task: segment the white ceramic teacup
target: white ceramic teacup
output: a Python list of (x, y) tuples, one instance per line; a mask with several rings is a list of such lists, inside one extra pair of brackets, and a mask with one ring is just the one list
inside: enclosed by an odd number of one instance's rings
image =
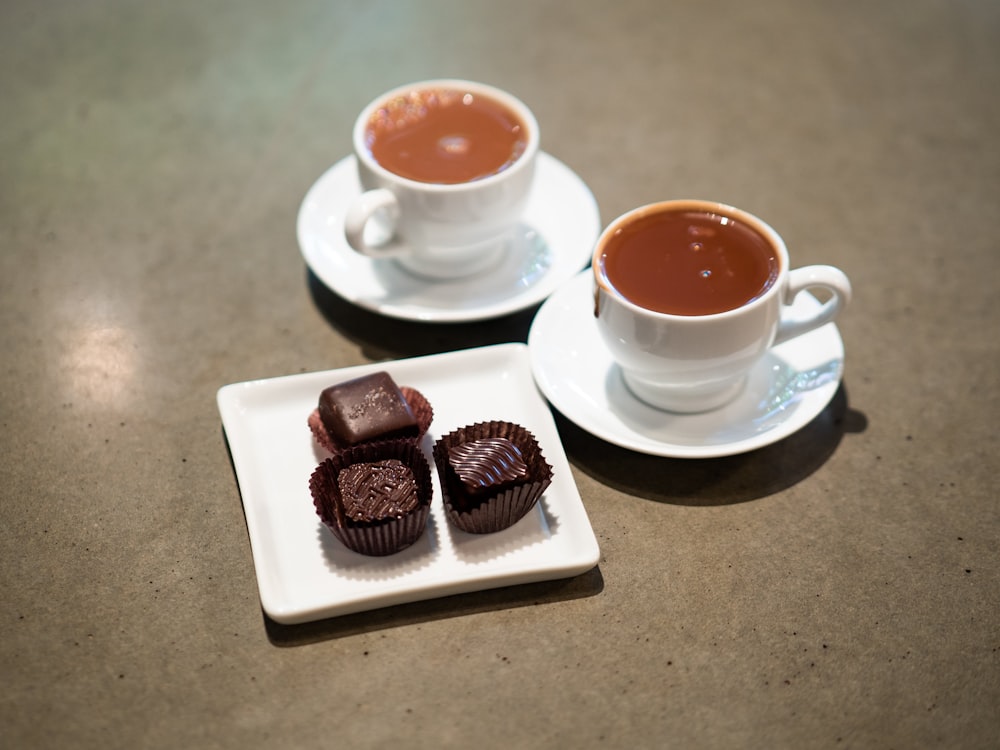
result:
[[(707, 201), (683, 200), (662, 202), (635, 209), (617, 218), (606, 228), (596, 243), (592, 264), (595, 280), (595, 310), (599, 331), (612, 356), (621, 369), (627, 386), (639, 399), (662, 410), (689, 413), (712, 410), (732, 401), (744, 387), (750, 369), (771, 347), (832, 321), (851, 299), (851, 285), (845, 274), (834, 266), (816, 265), (790, 270), (787, 247), (776, 231), (757, 217), (727, 205)], [(736, 221), (760, 237), (773, 253), (771, 279), (756, 297), (732, 309), (708, 314), (673, 314), (653, 310), (629, 300), (609, 280), (605, 262), (616, 239), (643, 220), (669, 213), (687, 211), (719, 217), (723, 225)], [(824, 289), (830, 297), (807, 317), (788, 315), (793, 300), (800, 291), (812, 288)]]
[[(455, 278), (479, 272), (496, 262), (524, 211), (532, 185), (540, 135), (537, 121), (527, 106), (508, 92), (484, 84), (456, 79), (438, 79), (409, 84), (380, 95), (359, 114), (353, 130), (353, 145), (362, 192), (349, 207), (345, 216), (345, 238), (356, 252), (375, 258), (394, 258), (412, 272), (434, 278)], [(406, 126), (406, 117), (419, 117), (429, 101), (443, 91), (450, 97), (456, 93), (467, 103), (492, 101), (520, 124), (523, 142), (518, 145), (519, 155), (497, 171), (460, 182), (441, 183), (433, 173), (415, 179), (392, 170), (406, 171), (386, 158), (382, 165), (373, 154), (373, 127), (398, 122)], [(476, 133), (456, 132), (440, 138), (434, 158), (446, 161), (479, 146)]]

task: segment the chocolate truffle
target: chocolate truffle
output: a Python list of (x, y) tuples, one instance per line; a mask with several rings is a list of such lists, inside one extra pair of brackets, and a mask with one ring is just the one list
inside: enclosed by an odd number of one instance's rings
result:
[(450, 523), (457, 528), (470, 533), (490, 533), (502, 530), (514, 524), (531, 510), (552, 482), (552, 469), (545, 459), (535, 437), (522, 426), (504, 420), (478, 423), (454, 430), (438, 439), (433, 448), (433, 454), (440, 481), (446, 515)]
[(412, 545), (426, 530), (433, 491), (430, 466), (416, 441), (395, 440), (361, 444), (338, 452), (321, 462), (310, 476), (309, 485), (315, 509), (323, 523), (345, 547), (360, 554), (378, 556), (390, 555)]
[(528, 478), (528, 468), (523, 459), (520, 449), (506, 437), (488, 437), (453, 446), (448, 452), (448, 462), (468, 495), (479, 495), (486, 492), (498, 491)]
[[(424, 396), (414, 388), (406, 386), (398, 386), (399, 391), (412, 412), (417, 424), (417, 437), (409, 437), (395, 438), (415, 442), (419, 441), (428, 430), (433, 420), (433, 408)], [(329, 452), (334, 454), (350, 447), (348, 443), (334, 436), (326, 427), (320, 415), (320, 410), (317, 406), (308, 416), (307, 423), (317, 443)], [(391, 439), (381, 434), (374, 434), (370, 441), (363, 441), (360, 445), (368, 442)]]
[(398, 459), (387, 459), (378, 461), (353, 464), (341, 469), (336, 477), (346, 517), (355, 522), (371, 522), (389, 518), (399, 518), (415, 509), (419, 503), (417, 488), (412, 471)]
[(319, 414), (321, 422), (331, 437), (339, 444), (350, 446), (376, 439), (417, 438), (420, 432), (416, 418), (400, 389), (388, 373), (382, 371), (330, 386), (322, 391), (319, 401)]

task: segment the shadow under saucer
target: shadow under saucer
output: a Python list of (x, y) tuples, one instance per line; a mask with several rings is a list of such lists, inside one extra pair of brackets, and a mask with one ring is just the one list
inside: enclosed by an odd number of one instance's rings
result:
[(362, 348), (362, 353), (372, 361), (412, 357), (504, 343), (525, 343), (538, 305), (502, 317), (465, 323), (430, 324), (388, 317), (359, 307), (342, 298), (332, 291), (311, 271), (307, 271), (307, 283), (311, 297), (324, 318), (341, 334)]
[(867, 417), (849, 407), (846, 387), (841, 383), (830, 403), (803, 428), (775, 443), (744, 453), (714, 458), (673, 458), (648, 455), (619, 447), (593, 436), (556, 411), (555, 417), (567, 456), (574, 467), (604, 484), (626, 493), (658, 502), (689, 506), (719, 506), (752, 501), (775, 493), (797, 484), (821, 467), (835, 451), (845, 433), (859, 433), (867, 429)]

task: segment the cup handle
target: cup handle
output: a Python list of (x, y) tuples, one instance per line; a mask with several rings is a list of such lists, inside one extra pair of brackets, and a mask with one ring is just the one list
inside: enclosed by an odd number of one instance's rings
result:
[(787, 310), (799, 292), (811, 288), (822, 288), (833, 294), (818, 310), (806, 317), (790, 317), (783, 315), (778, 327), (774, 344), (776, 345), (821, 326), (831, 321), (844, 309), (851, 299), (852, 291), (850, 282), (846, 275), (838, 268), (826, 265), (815, 265), (795, 269), (790, 272), (788, 285), (785, 291), (784, 309)]
[[(396, 237), (395, 232), (400, 213), (399, 203), (396, 197), (390, 190), (379, 188), (364, 192), (355, 199), (348, 208), (344, 221), (344, 234), (349, 245), (357, 252), (370, 257), (388, 257), (404, 254), (407, 249)], [(371, 240), (366, 236), (373, 233), (365, 231), (370, 225), (375, 231), (375, 237)]]

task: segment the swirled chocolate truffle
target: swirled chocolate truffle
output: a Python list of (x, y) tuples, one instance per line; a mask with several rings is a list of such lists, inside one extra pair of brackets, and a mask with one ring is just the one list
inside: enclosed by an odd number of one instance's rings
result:
[(343, 382), (324, 389), (319, 398), (319, 417), (327, 432), (339, 445), (351, 446), (376, 439), (417, 438), (420, 432), (417, 419), (397, 384), (387, 372), (382, 371)]
[(448, 451), (449, 463), (467, 492), (473, 495), (491, 491), (499, 491), (519, 481), (528, 479), (528, 468), (518, 447), (506, 437), (488, 437), (456, 445)]
[(552, 468), (545, 459), (533, 434), (520, 425), (503, 421), (480, 422), (457, 429), (439, 438), (434, 445), (433, 454), (439, 477), (446, 514), (450, 523), (463, 531), (480, 534), (500, 531), (516, 523), (534, 507), (552, 481)]
[(371, 522), (389, 518), (400, 518), (417, 508), (419, 504), (417, 488), (412, 471), (398, 459), (387, 459), (382, 461), (353, 464), (341, 469), (337, 476), (344, 513), (349, 520), (356, 522)]

